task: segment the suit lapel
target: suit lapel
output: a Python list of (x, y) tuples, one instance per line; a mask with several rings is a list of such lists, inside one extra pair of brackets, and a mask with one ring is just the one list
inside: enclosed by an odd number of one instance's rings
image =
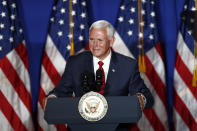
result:
[(116, 74), (117, 74), (116, 71), (118, 70), (117, 63), (118, 60), (117, 59), (116, 54), (113, 50), (112, 52), (112, 56), (110, 62), (108, 74), (107, 78), (106, 85), (104, 92), (104, 95), (109, 93), (108, 92), (108, 91), (110, 87), (114, 87), (116, 85), (112, 85), (113, 83), (113, 81), (115, 81), (117, 77)]
[(90, 73), (94, 73), (93, 59), (93, 56), (89, 50), (88, 55), (88, 56), (85, 62), (86, 62), (86, 70), (92, 72)]

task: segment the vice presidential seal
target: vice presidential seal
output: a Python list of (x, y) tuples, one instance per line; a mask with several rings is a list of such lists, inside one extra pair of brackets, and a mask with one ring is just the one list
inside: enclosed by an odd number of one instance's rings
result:
[(104, 96), (98, 93), (94, 92), (90, 91), (92, 92), (89, 92), (83, 95), (79, 101), (78, 109), (80, 114), (85, 120), (90, 121), (98, 121), (102, 119), (106, 114), (108, 109), (108, 105), (106, 100)]

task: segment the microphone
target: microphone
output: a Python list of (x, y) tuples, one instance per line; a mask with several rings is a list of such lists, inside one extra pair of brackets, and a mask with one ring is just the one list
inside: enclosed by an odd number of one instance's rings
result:
[(101, 89), (101, 87), (103, 83), (102, 79), (103, 75), (101, 68), (100, 70), (99, 68), (96, 72), (96, 82), (95, 80), (96, 91), (100, 91)]
[(81, 82), (83, 83), (81, 83), (83, 91), (86, 92), (90, 91), (89, 90), (88, 77), (88, 73), (86, 70), (83, 74), (82, 72), (81, 78)]
[(85, 93), (90, 91), (93, 90), (94, 90), (94, 74), (88, 71), (84, 71), (81, 75), (81, 84), (82, 88)]

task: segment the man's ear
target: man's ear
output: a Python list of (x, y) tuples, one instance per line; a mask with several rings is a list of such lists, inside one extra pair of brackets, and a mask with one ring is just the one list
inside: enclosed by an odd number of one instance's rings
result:
[(115, 39), (115, 37), (111, 37), (113, 38), (110, 40), (110, 47), (112, 47), (114, 43)]

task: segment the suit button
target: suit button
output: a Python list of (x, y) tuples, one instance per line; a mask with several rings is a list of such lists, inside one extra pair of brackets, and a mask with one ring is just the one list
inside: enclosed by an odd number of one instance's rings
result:
[(141, 92), (144, 93), (145, 91), (145, 89), (141, 89)]

